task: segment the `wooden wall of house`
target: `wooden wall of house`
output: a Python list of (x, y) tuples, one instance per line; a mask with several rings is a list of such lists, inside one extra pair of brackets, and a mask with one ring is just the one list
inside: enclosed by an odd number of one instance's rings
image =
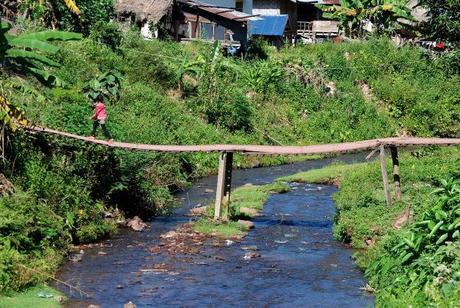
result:
[(252, 13), (255, 14), (272, 16), (276, 15), (280, 15), (280, 0), (254, 0), (253, 3), (253, 8)]
[(280, 0), (280, 13), (282, 14), (286, 14), (289, 16), (288, 19), (288, 23), (286, 27), (286, 31), (284, 31), (288, 34), (293, 33), (297, 30), (297, 18), (298, 20), (297, 11), (297, 4), (289, 0)]

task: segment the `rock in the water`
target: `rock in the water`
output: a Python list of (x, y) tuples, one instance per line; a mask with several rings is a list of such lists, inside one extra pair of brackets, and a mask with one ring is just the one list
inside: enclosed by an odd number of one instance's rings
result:
[(167, 233), (160, 235), (160, 238), (166, 239), (175, 237), (176, 235), (177, 237), (177, 232), (175, 231), (168, 231)]
[(103, 255), (107, 255), (107, 253), (103, 251), (99, 251), (98, 254), (98, 255), (103, 256)]
[(258, 247), (254, 245), (250, 245), (252, 246), (245, 246), (241, 247), (242, 250), (253, 251), (257, 251), (258, 249)]
[(125, 288), (121, 285), (117, 285), (116, 288), (118, 289), (122, 289)]
[(212, 193), (215, 191), (212, 189), (206, 188), (205, 191), (205, 193)]
[(230, 246), (235, 243), (233, 242), (235, 241), (230, 240), (226, 239), (228, 240), (225, 240), (225, 244), (226, 246)]
[(262, 256), (258, 253), (252, 252), (248, 252), (244, 255), (243, 259), (246, 260), (248, 260), (258, 258)]
[(133, 302), (129, 301), (128, 303), (124, 304), (123, 308), (136, 308), (136, 306)]
[(193, 215), (202, 215), (206, 213), (207, 207), (208, 206), (197, 206), (199, 207), (195, 207), (190, 210), (190, 213)]
[(70, 261), (75, 262), (80, 262), (82, 260), (84, 253), (83, 249), (82, 251), (81, 249), (78, 253), (74, 252), (76, 253), (71, 253), (68, 258), (69, 258)]
[(127, 226), (131, 228), (135, 231), (143, 231), (147, 226), (147, 224), (142, 221), (138, 216), (133, 217), (135, 218), (129, 219), (127, 221)]
[(236, 222), (244, 226), (248, 229), (250, 229), (254, 228), (254, 223), (250, 221), (246, 220), (239, 220)]
[(252, 217), (257, 216), (258, 212), (257, 210), (250, 208), (244, 207), (242, 207), (239, 209), (240, 213), (241, 213), (248, 216)]
[(89, 304), (87, 308), (101, 308), (101, 306), (97, 305), (90, 304), (90, 306)]

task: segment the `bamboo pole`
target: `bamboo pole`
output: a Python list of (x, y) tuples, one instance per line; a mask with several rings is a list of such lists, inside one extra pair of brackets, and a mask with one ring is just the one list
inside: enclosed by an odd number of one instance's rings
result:
[(226, 163), (226, 158), (227, 154), (226, 152), (222, 152), (219, 158), (219, 164), (217, 180), (216, 197), (215, 204), (215, 208), (214, 219), (220, 219), (221, 217), (222, 202), (224, 194), (225, 175)]
[(391, 206), (391, 197), (388, 178), (386, 160), (385, 153), (385, 149), (384, 145), (380, 145), (380, 160), (382, 176), (384, 186), (384, 190), (385, 198), (387, 206)]
[(395, 188), (396, 200), (399, 201), (401, 200), (401, 191), (400, 172), (400, 168), (399, 163), (398, 152), (397, 147), (393, 146), (390, 147), (392, 161), (393, 167), (393, 177), (395, 185)]
[(223, 212), (223, 220), (228, 221), (229, 217), (230, 205), (230, 199), (231, 187), (232, 175), (233, 153), (229, 151), (226, 155), (225, 170), (224, 194), (224, 200), (223, 205), (225, 208)]

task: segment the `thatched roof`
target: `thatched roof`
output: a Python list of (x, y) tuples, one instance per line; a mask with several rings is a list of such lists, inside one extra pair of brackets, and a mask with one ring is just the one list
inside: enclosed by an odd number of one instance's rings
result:
[(135, 14), (136, 21), (142, 21), (146, 20), (150, 22), (156, 23), (172, 9), (173, 0), (116, 0), (115, 8), (115, 12), (120, 15), (131, 14), (131, 13)]

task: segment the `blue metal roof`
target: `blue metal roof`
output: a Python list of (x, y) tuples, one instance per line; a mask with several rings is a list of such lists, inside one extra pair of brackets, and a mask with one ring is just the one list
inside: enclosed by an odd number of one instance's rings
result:
[(278, 15), (276, 16), (261, 16), (256, 20), (251, 20), (249, 24), (249, 31), (250, 35), (257, 35), (278, 36), (282, 36), (284, 32), (288, 19), (288, 15)]

